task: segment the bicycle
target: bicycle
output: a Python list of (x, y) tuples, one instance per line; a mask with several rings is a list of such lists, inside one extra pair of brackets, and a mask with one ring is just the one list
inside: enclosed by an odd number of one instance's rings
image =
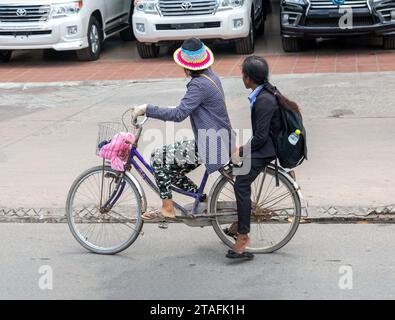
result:
[[(99, 123), (99, 132), (98, 145), (101, 141), (110, 139), (123, 128), (134, 132), (135, 139), (123, 172), (114, 171), (104, 159), (102, 165), (90, 169), (81, 174), (72, 185), (67, 198), (66, 213), (68, 224), (75, 239), (86, 249), (96, 254), (116, 254), (130, 247), (142, 233), (143, 225), (142, 214), (147, 210), (147, 199), (143, 188), (132, 172), (136, 173), (158, 194), (157, 186), (150, 177), (153, 170), (138, 151), (138, 143), (147, 119), (146, 117), (140, 122), (132, 118), (130, 130), (123, 119), (129, 110), (122, 115), (122, 123)], [(271, 253), (280, 249), (290, 241), (296, 232), (300, 223), (302, 208), (301, 202), (302, 196), (300, 188), (290, 174), (280, 167), (278, 172), (279, 186), (276, 185), (274, 164), (269, 164), (252, 185), (252, 196), (253, 206), (251, 214), (251, 243), (247, 250), (252, 253)], [(206, 203), (204, 192), (209, 176), (206, 170), (197, 193), (190, 193), (172, 186), (172, 191), (195, 200), (186, 208), (174, 202), (175, 208), (181, 212), (177, 220), (191, 227), (212, 227), (222, 242), (231, 248), (235, 241), (234, 237), (228, 235), (226, 229), (237, 220), (236, 200), (234, 195), (232, 170), (234, 165), (229, 163), (220, 170), (220, 175), (211, 188)]]

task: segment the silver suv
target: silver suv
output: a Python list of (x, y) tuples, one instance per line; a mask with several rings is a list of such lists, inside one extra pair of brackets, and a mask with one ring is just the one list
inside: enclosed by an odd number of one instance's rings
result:
[(59, 51), (76, 50), (79, 59), (85, 61), (91, 61), (99, 59), (101, 51), (101, 45), (103, 40), (120, 32), (123, 39), (128, 41), (133, 39), (133, 31), (131, 25), (131, 9), (133, 5), (131, 0), (31, 0), (18, 0), (17, 2), (9, 0), (0, 0), (0, 60), (6, 62), (10, 60), (13, 50), (24, 49), (53, 49)]

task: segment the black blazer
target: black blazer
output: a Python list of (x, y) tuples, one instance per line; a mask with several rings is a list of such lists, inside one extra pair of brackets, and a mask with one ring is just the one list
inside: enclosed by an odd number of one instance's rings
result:
[(251, 119), (253, 136), (248, 143), (240, 148), (240, 157), (250, 157), (255, 159), (270, 158), (275, 157), (275, 148), (270, 134), (276, 135), (281, 128), (281, 116), (279, 106), (277, 100), (274, 95), (263, 89), (255, 101), (251, 114)]

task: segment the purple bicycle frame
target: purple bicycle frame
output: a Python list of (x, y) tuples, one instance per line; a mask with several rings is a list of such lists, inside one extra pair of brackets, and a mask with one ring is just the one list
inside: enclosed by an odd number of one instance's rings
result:
[[(129, 162), (137, 171), (143, 180), (159, 195), (159, 190), (157, 186), (143, 170), (138, 163), (135, 158), (153, 175), (153, 171), (150, 165), (146, 162), (142, 156), (135, 147), (133, 147), (130, 154)], [(194, 205), (191, 213), (196, 216), (199, 203), (204, 199), (204, 190), (206, 186), (208, 180), (209, 174), (206, 170), (200, 185), (198, 193), (188, 192), (173, 186), (172, 185), (171, 190), (175, 192), (195, 199)], [(191, 214), (183, 207), (174, 201), (174, 206), (178, 209), (185, 215)]]

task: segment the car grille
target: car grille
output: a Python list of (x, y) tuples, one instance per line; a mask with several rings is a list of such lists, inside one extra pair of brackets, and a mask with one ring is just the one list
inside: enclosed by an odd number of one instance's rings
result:
[[(339, 4), (334, 4), (333, 1), (329, 0), (310, 0), (310, 9), (314, 10), (315, 9), (335, 9), (339, 8)], [(343, 4), (341, 4), (341, 6), (345, 6), (353, 8), (367, 8), (367, 0), (345, 0)]]
[(48, 35), (52, 34), (52, 31), (50, 30), (45, 30), (41, 31), (0, 31), (0, 36), (14, 36), (12, 37), (19, 36), (25, 36), (44, 35)]
[[(305, 24), (306, 26), (313, 27), (330, 27), (339, 28), (339, 18), (307, 18)], [(373, 25), (374, 23), (372, 17), (354, 17), (353, 20), (353, 26), (366, 26)]]
[(206, 23), (196, 23), (176, 24), (157, 24), (156, 26), (156, 30), (177, 30), (196, 29), (217, 28), (221, 27), (221, 22), (208, 22)]
[(391, 12), (394, 11), (395, 11), (395, 1), (391, 1), (393, 2), (385, 2), (376, 6), (376, 10), (385, 22), (391, 22)]
[(0, 5), (0, 22), (38, 22), (43, 21), (43, 22), (47, 21), (51, 10), (51, 7), (48, 5)]
[(219, 3), (215, 0), (159, 0), (159, 10), (163, 16), (169, 16), (192, 15), (201, 15), (214, 14), (217, 8), (218, 4)]

